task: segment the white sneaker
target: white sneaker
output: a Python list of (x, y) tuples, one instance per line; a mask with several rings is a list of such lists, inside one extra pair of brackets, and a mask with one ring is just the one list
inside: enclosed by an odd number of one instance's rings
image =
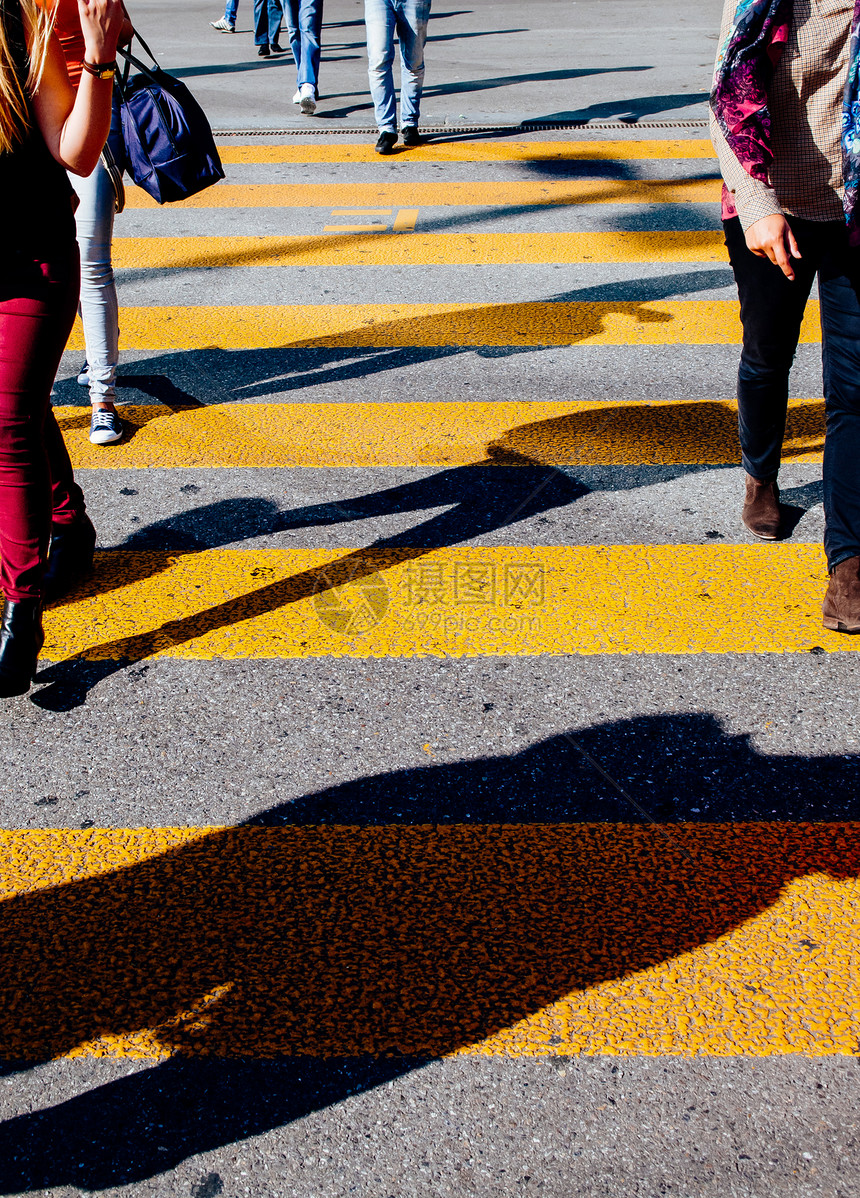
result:
[(315, 90), (312, 84), (301, 84), (300, 93), (300, 106), (301, 112), (305, 115), (314, 115), (316, 108)]
[(229, 33), (235, 33), (235, 26), (230, 24), (225, 17), (223, 17), (217, 21), (209, 22), (212, 28), (218, 31)]
[(299, 105), (301, 101), (301, 89), (297, 90), (292, 99), (292, 104)]
[(90, 381), (88, 364), (85, 360), (78, 373), (77, 378), (77, 383), (82, 386), (88, 386)]
[(90, 442), (96, 445), (105, 445), (117, 442), (124, 436), (124, 426), (115, 410), (93, 408), (91, 418), (90, 434), (89, 438)]

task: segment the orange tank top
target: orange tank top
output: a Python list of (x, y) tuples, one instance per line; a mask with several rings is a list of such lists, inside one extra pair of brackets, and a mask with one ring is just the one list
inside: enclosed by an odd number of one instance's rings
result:
[(65, 60), (70, 81), (75, 89), (78, 87), (82, 72), (81, 64), (85, 56), (85, 44), (80, 22), (77, 0), (56, 0), (55, 6), (56, 12), (54, 29), (58, 37)]

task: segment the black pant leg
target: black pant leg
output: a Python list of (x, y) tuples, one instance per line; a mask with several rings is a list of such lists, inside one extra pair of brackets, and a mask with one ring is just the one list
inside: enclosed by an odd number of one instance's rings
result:
[(790, 282), (776, 265), (748, 250), (739, 218), (724, 222), (727, 247), (739, 294), (743, 332), (743, 346), (738, 373), (739, 433), (744, 469), (753, 477), (763, 482), (774, 481), (778, 475), (787, 411), (789, 374), (796, 350), (803, 315), (817, 268), (818, 246), (814, 231), (804, 230), (805, 222), (791, 222), (803, 257), (794, 264), (796, 279)]
[(821, 308), (826, 433), (824, 459), (825, 548), (830, 570), (846, 559), (860, 554), (860, 249), (849, 247), (846, 228), (838, 226), (830, 235), (820, 268), (819, 281)]

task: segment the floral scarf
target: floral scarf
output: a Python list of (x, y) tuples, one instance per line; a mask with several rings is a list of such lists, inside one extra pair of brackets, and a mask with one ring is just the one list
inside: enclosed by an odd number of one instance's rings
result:
[[(767, 183), (772, 156), (770, 144), (771, 124), (767, 92), (776, 65), (788, 40), (794, 0), (739, 0), (731, 29), (718, 55), (710, 106), (730, 148), (746, 171), (753, 177)], [(843, 159), (844, 207), (852, 244), (860, 244), (860, 207), (857, 200), (860, 187), (860, 0), (856, 0), (850, 34), (849, 65), (844, 95), (841, 138)]]

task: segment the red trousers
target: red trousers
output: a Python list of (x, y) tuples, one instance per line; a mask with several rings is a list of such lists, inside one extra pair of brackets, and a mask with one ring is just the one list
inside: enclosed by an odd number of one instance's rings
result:
[(83, 494), (75, 482), (69, 456), (50, 404), (50, 391), (75, 317), (79, 286), (79, 260), (75, 242), (37, 259), (23, 252), (11, 253), (4, 247), (0, 261), (0, 587), (9, 600), (39, 598), (52, 524), (71, 524), (84, 510)]

